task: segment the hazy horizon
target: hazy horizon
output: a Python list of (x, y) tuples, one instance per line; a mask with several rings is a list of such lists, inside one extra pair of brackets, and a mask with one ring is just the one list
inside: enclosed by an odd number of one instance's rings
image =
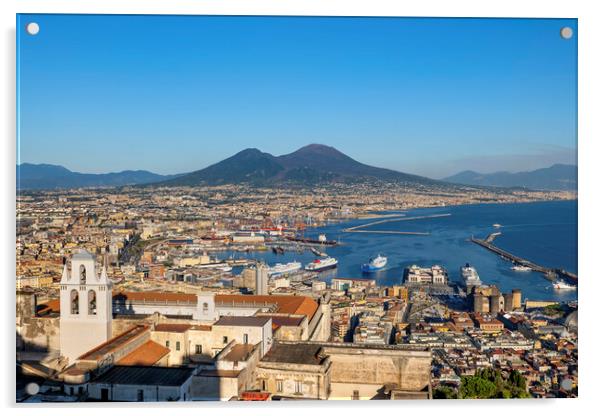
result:
[[(43, 163), (61, 165), (75, 172), (98, 173), (140, 169), (162, 174), (177, 174), (199, 170), (252, 146), (274, 155), (286, 154), (312, 142), (332, 146), (361, 163), (439, 179), (470, 169), (481, 173), (529, 171), (559, 163), (576, 164), (577, 19), (491, 19), (169, 16), (19, 15), (19, 28), (34, 20), (41, 28), (35, 37), (18, 30), (18, 163)], [(564, 25), (573, 28), (573, 39), (563, 39), (559, 33)]]

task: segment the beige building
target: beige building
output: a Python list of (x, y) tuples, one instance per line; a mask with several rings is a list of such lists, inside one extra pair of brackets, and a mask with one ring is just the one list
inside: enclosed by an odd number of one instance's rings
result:
[(294, 398), (328, 399), (332, 400), (361, 399), (411, 398), (430, 398), (431, 351), (427, 348), (402, 346), (382, 346), (308, 342), (285, 342), (277, 341), (268, 354), (261, 359), (256, 368), (257, 388), (277, 396)]

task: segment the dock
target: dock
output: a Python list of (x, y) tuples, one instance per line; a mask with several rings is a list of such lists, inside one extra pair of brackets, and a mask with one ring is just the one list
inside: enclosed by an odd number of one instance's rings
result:
[(568, 281), (573, 284), (577, 284), (578, 280), (577, 275), (558, 268), (550, 268), (539, 265), (529, 260), (522, 258), (511, 253), (496, 246), (491, 242), (502, 233), (491, 233), (485, 240), (471, 237), (470, 241), (499, 255), (505, 260), (509, 261), (515, 264), (528, 267), (534, 271), (542, 273), (550, 280), (554, 281), (560, 277)]

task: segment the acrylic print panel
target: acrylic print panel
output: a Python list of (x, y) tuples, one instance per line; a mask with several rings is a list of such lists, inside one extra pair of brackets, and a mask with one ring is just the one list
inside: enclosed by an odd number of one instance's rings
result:
[(355, 399), (397, 399), (575, 397), (577, 393), (577, 276), (576, 83), (577, 23), (575, 19), (499, 19), (68, 15), (26, 15), (17, 16), (18, 107), (17, 226), (17, 400), (21, 402)]

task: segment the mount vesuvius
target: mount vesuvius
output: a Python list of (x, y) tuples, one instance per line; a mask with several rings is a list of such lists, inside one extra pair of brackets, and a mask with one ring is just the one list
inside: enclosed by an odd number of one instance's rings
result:
[(391, 182), (428, 185), (429, 184), (449, 185), (444, 183), (419, 176), (362, 164), (332, 147), (319, 144), (310, 144), (292, 153), (280, 156), (274, 156), (254, 148), (246, 149), (232, 156), (206, 168), (186, 174), (170, 180), (160, 182), (152, 185), (171, 186), (218, 185), (227, 184), (276, 185), (292, 184), (301, 185), (312, 185), (330, 182), (346, 182), (351, 183), (372, 180)]

